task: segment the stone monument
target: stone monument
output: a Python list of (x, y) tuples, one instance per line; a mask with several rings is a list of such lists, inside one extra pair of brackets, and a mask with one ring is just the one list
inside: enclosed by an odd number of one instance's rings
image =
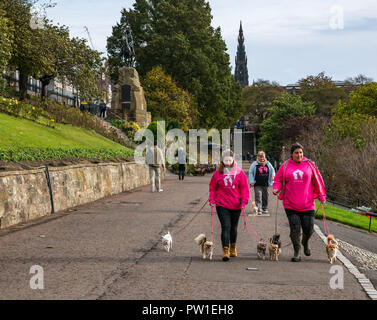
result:
[(114, 113), (120, 116), (127, 121), (134, 121), (143, 127), (147, 127), (151, 121), (151, 116), (150, 112), (147, 112), (147, 107), (143, 89), (140, 83), (138, 73), (134, 67), (135, 56), (132, 37), (130, 28), (127, 25), (125, 34), (122, 39), (123, 43), (122, 50), (122, 58), (125, 66), (120, 68), (119, 71), (118, 83), (114, 87), (112, 99), (112, 109)]

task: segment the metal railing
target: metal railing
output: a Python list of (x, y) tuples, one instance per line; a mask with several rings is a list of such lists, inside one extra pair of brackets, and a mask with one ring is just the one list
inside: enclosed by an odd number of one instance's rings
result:
[(348, 210), (352, 213), (365, 216), (369, 218), (369, 232), (371, 232), (372, 220), (377, 218), (377, 213), (371, 212), (370, 208), (373, 207), (371, 201), (359, 198), (341, 194), (333, 192), (330, 189), (326, 191), (327, 198), (327, 202), (343, 207)]
[(334, 192), (330, 190), (326, 190), (327, 199), (331, 202), (335, 204), (343, 206), (348, 208), (357, 207), (363, 206), (372, 207), (372, 205), (371, 201), (356, 197), (353, 197), (349, 195), (345, 195)]

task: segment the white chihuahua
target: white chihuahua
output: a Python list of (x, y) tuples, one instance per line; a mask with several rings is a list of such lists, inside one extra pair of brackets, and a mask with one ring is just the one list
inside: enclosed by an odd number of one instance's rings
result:
[(162, 237), (162, 242), (164, 249), (168, 252), (169, 252), (171, 248), (172, 250), (172, 237), (170, 233), (170, 231), (168, 231), (168, 233), (163, 236)]

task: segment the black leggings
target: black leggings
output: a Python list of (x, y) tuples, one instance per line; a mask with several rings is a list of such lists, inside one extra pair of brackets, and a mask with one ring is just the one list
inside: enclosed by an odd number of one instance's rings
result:
[(183, 180), (185, 175), (185, 168), (186, 170), (185, 164), (179, 164), (179, 180)]
[(288, 218), (290, 229), (290, 235), (294, 234), (301, 233), (301, 227), (304, 234), (311, 235), (314, 231), (314, 220), (315, 212), (314, 210), (306, 211), (302, 211), (302, 212), (289, 209), (285, 209)]
[(217, 205), (216, 209), (221, 225), (221, 231), (222, 229), (221, 235), (222, 247), (227, 246), (228, 248), (230, 243), (235, 243), (237, 239), (237, 233), (238, 223), (241, 212), (241, 210), (235, 210), (227, 209)]

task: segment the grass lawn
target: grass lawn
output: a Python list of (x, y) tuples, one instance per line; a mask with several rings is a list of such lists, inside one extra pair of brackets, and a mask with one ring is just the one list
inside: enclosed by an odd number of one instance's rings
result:
[[(339, 222), (348, 225), (369, 231), (369, 224), (370, 220), (369, 217), (350, 212), (350, 211), (339, 208), (329, 204), (325, 204), (324, 207), (326, 219)], [(320, 202), (316, 201), (316, 218), (322, 220), (323, 216), (321, 207)], [(372, 218), (371, 229), (372, 231), (377, 232), (377, 219)]]
[(97, 133), (81, 128), (69, 125), (55, 124), (55, 128), (51, 128), (28, 120), (17, 118), (1, 113), (0, 114), (0, 148), (28, 147), (49, 148), (65, 147), (68, 148), (107, 148), (115, 150), (126, 150), (127, 148), (121, 145), (103, 137)]

